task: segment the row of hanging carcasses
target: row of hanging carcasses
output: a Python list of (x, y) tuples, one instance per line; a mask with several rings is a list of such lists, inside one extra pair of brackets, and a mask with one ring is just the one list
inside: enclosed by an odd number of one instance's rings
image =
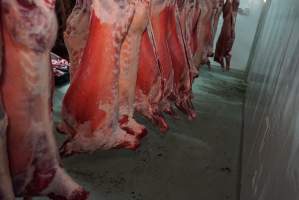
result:
[[(99, 2), (94, 4), (89, 0), (82, 0), (77, 2), (67, 21), (67, 27), (64, 35), (65, 43), (69, 53), (71, 65), (71, 83), (63, 101), (62, 115), (63, 121), (59, 127), (60, 131), (70, 136), (62, 148), (62, 154), (67, 155), (78, 152), (87, 152), (99, 149), (122, 148), (134, 149), (139, 146), (140, 140), (147, 132), (145, 127), (134, 119), (135, 110), (150, 120), (164, 132), (169, 128), (163, 114), (175, 115), (175, 107), (187, 115), (189, 119), (195, 118), (196, 113), (192, 104), (192, 84), (199, 73), (200, 66), (204, 64), (210, 65), (209, 57), (213, 57), (224, 69), (229, 69), (232, 48), (235, 37), (235, 21), (239, 4), (238, 0), (166, 0), (162, 1), (153, 0), (118, 2)], [(224, 21), (214, 54), (213, 45), (218, 23), (221, 13), (223, 13)]]
[[(74, 153), (91, 152), (98, 149), (122, 148), (136, 149), (146, 132), (146, 128), (134, 120), (133, 113), (137, 111), (159, 126), (161, 131), (165, 131), (169, 128), (163, 116), (164, 113), (175, 115), (174, 105), (191, 119), (197, 115), (192, 105), (192, 84), (198, 73), (200, 65), (209, 63), (208, 58), (213, 55), (213, 44), (219, 17), (223, 11), (224, 21), (215, 53), (215, 60), (221, 63), (224, 68), (228, 69), (234, 37), (234, 28), (238, 1), (202, 0), (185, 1), (141, 0), (77, 0), (76, 5), (68, 19), (67, 28), (65, 32), (65, 42), (69, 52), (71, 65), (71, 84), (63, 100), (62, 121), (57, 130), (67, 134), (68, 138), (61, 148), (60, 155), (67, 156)], [(0, 151), (0, 199), (11, 200), (17, 196), (27, 199), (37, 196), (47, 196), (52, 199), (83, 200), (88, 198), (88, 193), (70, 178), (61, 167), (53, 134), (52, 101), (53, 88), (49, 54), (56, 38), (57, 24), (55, 18), (55, 0), (1, 0), (1, 30), (3, 51), (1, 85), (1, 93), (3, 101), (1, 108)]]

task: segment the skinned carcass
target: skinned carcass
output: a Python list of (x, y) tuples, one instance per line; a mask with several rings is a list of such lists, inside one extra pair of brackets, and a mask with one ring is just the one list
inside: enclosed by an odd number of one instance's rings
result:
[(180, 109), (183, 112), (188, 115), (189, 119), (195, 118), (196, 114), (193, 108), (192, 101), (191, 103), (192, 95), (192, 81), (190, 69), (191, 67), (188, 59), (185, 40), (184, 41), (184, 36), (180, 21), (180, 14), (177, 5), (175, 1), (173, 1), (169, 8), (169, 22), (167, 28), (169, 32), (167, 39), (167, 41), (170, 51), (174, 73), (174, 82), (172, 98), (175, 102), (176, 107)]
[[(0, 184), (0, 199), (3, 200), (14, 200), (15, 198), (13, 190), (12, 182), (10, 174), (8, 155), (7, 138), (7, 117), (4, 110), (2, 100), (2, 94), (1, 92), (0, 99)], [(2, 74), (2, 67), (3, 51), (2, 30), (2, 25), (0, 25), (0, 74)], [(2, 13), (1, 4), (1, 0), (0, 3), (0, 13)]]
[(221, 14), (223, 10), (224, 2), (224, 0), (214, 0), (215, 2), (215, 7), (212, 20), (213, 29), (212, 30), (213, 35), (212, 44), (210, 45), (214, 46), (214, 43), (218, 27), (219, 23), (219, 21)]
[(223, 23), (220, 35), (217, 42), (216, 47), (215, 53), (214, 60), (220, 64), (223, 69), (228, 70), (230, 69), (231, 55), (232, 57), (231, 53), (233, 45), (235, 38), (235, 27), (237, 14), (239, 6), (239, 0), (226, 0), (226, 1), (223, 7)]
[(66, 27), (66, 29), (64, 33), (64, 41), (68, 51), (71, 65), (69, 68), (70, 73), (70, 77), (71, 81), (78, 68), (79, 68), (84, 49), (85, 48), (89, 33), (89, 29), (91, 12), (91, 6), (92, 0), (76, 0), (76, 3), (70, 15), (67, 20)]
[[(156, 55), (156, 61), (150, 61), (153, 56), (148, 56), (149, 58), (142, 58), (146, 61), (140, 61), (144, 63), (149, 62), (153, 67), (158, 65), (162, 78), (162, 96), (160, 99), (160, 111), (169, 113), (173, 115), (175, 114), (171, 105), (171, 100), (174, 100), (177, 107), (182, 111), (188, 115), (190, 119), (195, 117), (195, 114), (191, 100), (192, 95), (191, 86), (191, 79), (190, 64), (188, 59), (182, 27), (180, 23), (180, 18), (176, 2), (172, 0), (165, 1), (153, 1), (152, 8), (152, 12), (150, 24), (148, 27), (148, 33), (144, 39), (145, 44), (148, 36), (154, 48), (154, 55)], [(144, 77), (150, 81), (156, 80), (154, 78), (150, 78), (145, 74), (142, 76), (143, 71), (151, 71), (143, 65), (140, 70), (140, 75), (139, 79), (141, 84)], [(160, 113), (155, 111), (156, 115), (160, 121), (160, 123), (156, 120), (160, 126), (161, 131), (166, 129), (162, 126), (167, 125), (163, 117)], [(156, 84), (153, 90), (157, 93), (159, 87)], [(142, 52), (142, 55), (150, 54), (147, 52)], [(139, 106), (145, 108), (144, 104), (139, 104)], [(142, 93), (137, 94), (140, 98)], [(160, 97), (158, 94), (156, 100)], [(157, 69), (156, 73), (158, 73)]]
[(178, 21), (182, 34), (183, 41), (189, 67), (190, 75), (192, 80), (197, 77), (198, 77), (199, 71), (194, 62), (193, 61), (194, 52), (197, 44), (197, 33), (196, 29), (199, 19), (201, 13), (201, 9), (197, 0), (175, 0), (175, 3), (178, 9), (177, 15), (179, 19), (179, 21)]
[(87, 44), (78, 71), (74, 77), (70, 86), (63, 100), (62, 115), (63, 120), (61, 128), (69, 135), (69, 139), (65, 142), (61, 149), (61, 154), (65, 156), (70, 155), (73, 153), (90, 152), (99, 149), (123, 148), (136, 149), (139, 145), (139, 140), (136, 136), (129, 134), (119, 127), (119, 82), (120, 60), (120, 53), (122, 45), (134, 16), (135, 9), (135, 5), (126, 0), (113, 0), (109, 1), (97, 0), (93, 0), (90, 29)]
[(213, 15), (214, 14), (216, 5), (215, 0), (212, 1), (208, 0), (199, 0), (201, 11), (199, 22), (197, 25), (197, 41), (198, 43), (196, 51), (194, 52), (193, 61), (197, 67), (199, 67), (204, 64), (208, 64), (209, 66), (209, 59), (208, 59), (212, 54), (213, 56), (213, 29), (214, 29), (212, 21)]
[[(198, 34), (200, 34), (196, 31), (198, 31), (197, 27), (200, 22), (201, 12), (200, 1), (198, 0), (193, 0), (192, 4), (191, 2), (189, 3), (191, 8), (190, 7), (189, 17), (192, 19), (190, 24), (189, 27), (189, 36), (188, 45), (190, 46), (192, 54), (193, 57), (198, 45)], [(194, 63), (192, 64), (196, 67)]]
[(170, 9), (169, 11), (171, 0), (153, 0), (151, 8), (151, 16), (150, 23), (148, 27), (149, 31), (153, 40), (154, 51), (158, 58), (160, 64), (161, 76), (162, 74), (163, 93), (162, 98), (160, 102), (160, 107), (161, 111), (169, 114), (174, 115), (174, 111), (171, 105), (169, 98), (173, 92), (173, 88), (174, 74), (170, 52), (169, 47), (167, 41), (167, 36), (169, 33), (167, 28), (169, 23)]
[(160, 109), (160, 103), (163, 97), (163, 90), (162, 75), (158, 58), (154, 51), (152, 43), (153, 41), (150, 37), (149, 31), (148, 30), (144, 32), (142, 37), (140, 55), (136, 86), (136, 96), (135, 107), (136, 111), (152, 121), (152, 122), (158, 126), (161, 132), (166, 132), (169, 127)]
[(1, 91), (3, 95), (3, 103), (8, 119), (8, 127), (7, 132), (8, 140), (8, 153), (9, 165), (13, 183), (14, 192), (17, 197), (46, 196), (55, 200), (61, 199), (72, 200), (83, 200), (87, 199), (88, 195), (79, 185), (72, 180), (60, 166), (56, 145), (53, 134), (52, 114), (50, 109), (51, 93), (51, 82), (50, 51), (56, 38), (57, 25), (54, 10), (55, 1), (51, 0), (34, 0), (30, 1), (14, 0), (2, 0), (2, 12), (4, 43), (4, 69), (2, 79)]
[(142, 137), (147, 133), (146, 128), (142, 125), (136, 122), (133, 117), (135, 108), (134, 101), (135, 103), (136, 89), (137, 77), (142, 37), (145, 31), (148, 24), (149, 8), (149, 0), (139, 0), (134, 2), (135, 4), (135, 12), (130, 27), (126, 36), (123, 44), (121, 48), (120, 59), (120, 65), (119, 88), (119, 96), (120, 102), (119, 117), (120, 127), (130, 133), (138, 137)]

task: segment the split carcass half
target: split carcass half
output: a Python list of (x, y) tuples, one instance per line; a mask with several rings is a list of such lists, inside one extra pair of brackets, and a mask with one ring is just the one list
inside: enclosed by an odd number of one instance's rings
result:
[(134, 2), (135, 4), (135, 12), (130, 27), (126, 36), (123, 44), (121, 48), (120, 61), (119, 91), (120, 107), (119, 112), (119, 119), (120, 127), (128, 132), (141, 138), (147, 133), (146, 128), (142, 125), (135, 121), (133, 117), (135, 108), (134, 101), (135, 103), (136, 89), (137, 77), (139, 62), (141, 43), (143, 34), (145, 31), (148, 24), (149, 6), (149, 0), (139, 0)]
[(136, 96), (135, 107), (136, 111), (144, 116), (149, 119), (159, 127), (161, 132), (166, 132), (169, 127), (167, 123), (164, 118), (159, 106), (161, 101), (163, 97), (163, 90), (162, 75), (159, 64), (159, 61), (155, 53), (149, 31), (148, 30), (143, 33), (141, 44), (141, 47), (139, 60), (139, 64), (137, 77), (136, 90)]
[(64, 33), (64, 41), (68, 51), (71, 65), (69, 68), (70, 74), (70, 79), (72, 80), (74, 76), (80, 65), (80, 63), (86, 43), (88, 38), (91, 12), (91, 6), (92, 0), (76, 0), (76, 4), (67, 20), (66, 27), (66, 29)]
[(221, 32), (216, 45), (214, 60), (220, 64), (223, 69), (228, 70), (229, 70), (230, 66), (231, 58), (231, 53), (233, 45), (235, 38), (235, 27), (237, 14), (239, 6), (239, 0), (226, 0), (226, 1), (223, 8), (223, 19), (224, 19)]
[[(189, 27), (190, 28), (189, 33), (189, 42), (188, 44), (191, 48), (192, 53), (192, 57), (193, 57), (197, 48), (198, 44), (198, 36), (197, 27), (200, 21), (201, 13), (200, 1), (198, 0), (193, 0), (193, 3), (190, 5), (192, 5), (191, 10), (189, 13), (191, 19), (192, 19), (191, 23)], [(194, 62), (193, 64), (195, 65)]]
[[(7, 117), (4, 110), (2, 100), (2, 93), (0, 96), (0, 184), (0, 199), (3, 200), (14, 200), (15, 198), (13, 190), (11, 177), (10, 174), (8, 155), (7, 138)], [(2, 67), (3, 51), (2, 30), (2, 25), (0, 25), (0, 75), (2, 72)], [(1, 0), (0, 3), (0, 13), (2, 13), (1, 4)]]
[(195, 0), (175, 0), (175, 3), (178, 9), (177, 16), (179, 17), (179, 21), (178, 22), (181, 29), (184, 46), (190, 71), (190, 75), (192, 80), (197, 77), (198, 77), (199, 71), (194, 62), (193, 61), (194, 52), (197, 44), (197, 34), (196, 29), (200, 15), (201, 10), (199, 6), (199, 3)]
[(212, 20), (213, 29), (212, 30), (213, 35), (212, 44), (210, 45), (214, 46), (214, 43), (216, 35), (218, 29), (219, 21), (223, 8), (224, 4), (224, 0), (214, 0), (215, 2), (215, 9)]
[(176, 107), (185, 113), (191, 119), (195, 118), (196, 115), (191, 101), (192, 97), (192, 83), (190, 71), (190, 63), (188, 62), (188, 58), (187, 53), (181, 26), (180, 21), (179, 11), (177, 6), (174, 1), (169, 8), (169, 22), (167, 28), (169, 32), (167, 39), (168, 44), (172, 61), (172, 64), (174, 72), (174, 87), (173, 91), (172, 98), (175, 102)]
[(52, 130), (52, 116), (50, 108), (51, 94), (51, 82), (50, 51), (56, 38), (57, 23), (55, 18), (54, 7), (55, 1), (45, 0), (35, 0), (31, 1), (19, 0), (2, 0), (2, 12), (4, 43), (4, 69), (1, 88), (4, 106), (8, 119), (8, 128), (7, 132), (8, 140), (8, 155), (10, 170), (13, 182), (13, 186), (15, 195), (23, 197), (40, 196), (47, 196), (52, 199), (81, 200), (87, 199), (88, 193), (83, 190), (79, 185), (72, 180), (60, 166), (58, 153)]
[(120, 1), (118, 0), (105, 1), (101, 0), (93, 0), (90, 29), (89, 36), (79, 68), (63, 100), (62, 117), (63, 119), (62, 126), (66, 133), (68, 133), (70, 138), (65, 142), (61, 149), (61, 154), (65, 156), (81, 152), (90, 152), (99, 149), (123, 148), (136, 149), (139, 145), (139, 140), (136, 136), (129, 134), (120, 128), (118, 123), (119, 115), (119, 85), (120, 55), (121, 47), (126, 36), (130, 25), (133, 19), (135, 10), (134, 5), (125, 0)]
[(160, 68), (162, 77), (163, 91), (163, 95), (160, 103), (160, 107), (161, 111), (165, 112), (174, 116), (174, 112), (169, 99), (170, 96), (173, 92), (174, 74), (170, 52), (169, 47), (167, 41), (167, 36), (169, 33), (168, 27), (170, 14), (170, 0), (153, 0), (151, 8), (151, 19), (148, 28), (152, 38), (153, 38), (153, 43), (154, 49), (160, 63)]
[(194, 62), (197, 67), (201, 66), (203, 64), (208, 64), (209, 66), (209, 59), (208, 59), (212, 54), (213, 56), (213, 29), (213, 25), (212, 20), (214, 12), (215, 4), (215, 2), (208, 0), (199, 0), (201, 11), (199, 22), (197, 25), (197, 41), (198, 43), (197, 48), (194, 54), (193, 59)]

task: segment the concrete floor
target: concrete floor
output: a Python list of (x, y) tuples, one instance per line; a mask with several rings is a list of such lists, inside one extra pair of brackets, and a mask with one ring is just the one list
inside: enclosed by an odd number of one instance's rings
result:
[[(75, 180), (91, 192), (90, 200), (219, 200), (238, 200), (239, 166), (241, 128), (242, 122), (241, 118), (243, 98), (245, 90), (242, 80), (242, 74), (238, 72), (224, 72), (214, 67), (211, 72), (204, 68), (194, 85), (194, 104), (198, 113), (197, 119), (189, 122), (184, 115), (180, 115), (180, 120), (168, 119), (171, 128), (167, 135), (160, 134), (158, 130), (143, 118), (139, 118), (139, 122), (144, 122), (148, 128), (149, 134), (143, 141), (141, 148), (135, 152), (124, 150), (99, 151), (92, 154), (75, 156), (64, 160), (65, 167)], [(66, 88), (59, 88), (55, 97), (56, 102), (54, 112), (55, 121), (59, 120), (60, 101)], [(58, 136), (60, 142), (62, 136)]]

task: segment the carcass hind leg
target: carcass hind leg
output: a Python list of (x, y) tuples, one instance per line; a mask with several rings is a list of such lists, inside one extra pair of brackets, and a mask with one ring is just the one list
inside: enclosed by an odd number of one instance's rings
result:
[(129, 134), (136, 136), (138, 138), (143, 138), (147, 133), (147, 129), (142, 125), (135, 121), (135, 119), (126, 115), (123, 115), (119, 121), (120, 128), (124, 130)]

